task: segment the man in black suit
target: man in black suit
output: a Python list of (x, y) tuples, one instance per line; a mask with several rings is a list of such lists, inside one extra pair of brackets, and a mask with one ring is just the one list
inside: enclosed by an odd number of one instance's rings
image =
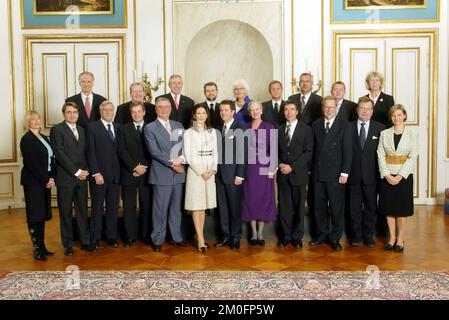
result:
[(223, 122), (220, 116), (220, 104), (216, 101), (218, 93), (218, 88), (216, 83), (212, 82), (209, 82), (204, 85), (204, 94), (207, 100), (201, 104), (205, 106), (209, 109), (212, 126), (214, 129), (218, 129), (219, 127), (223, 126)]
[(144, 126), (149, 123), (144, 121), (145, 113), (143, 102), (132, 102), (129, 108), (133, 122), (120, 126), (118, 138), (118, 153), (121, 165), (120, 170), (120, 180), (122, 187), (124, 220), (127, 239), (124, 246), (128, 247), (133, 246), (137, 240), (138, 232), (137, 207), (137, 193), (139, 197), (141, 237), (145, 243), (150, 244), (151, 234), (150, 226), (152, 205), (151, 203), (152, 191), (151, 187), (148, 183), (148, 175), (150, 163), (150, 156), (145, 144), (145, 140), (142, 134)]
[[(336, 118), (336, 100), (333, 96), (328, 96), (323, 99), (323, 117), (313, 123), (312, 127), (314, 139), (314, 151), (312, 165), (312, 173), (314, 185), (314, 210), (317, 229), (317, 237), (310, 242), (310, 245), (314, 246), (326, 241), (330, 240), (331, 249), (339, 252), (342, 248), (339, 241), (343, 233), (344, 227), (345, 187), (347, 182), (351, 167), (352, 155), (352, 133), (348, 122)], [(328, 212), (330, 212), (332, 221), (332, 230), (329, 230), (329, 221)]]
[(322, 101), (322, 97), (313, 93), (312, 94), (313, 84), (313, 75), (309, 73), (304, 73), (300, 76), (299, 85), (300, 89), (300, 93), (290, 96), (288, 100), (293, 100), (299, 107), (300, 111), (299, 120), (309, 125), (310, 125), (316, 120), (322, 117), (322, 110), (321, 105)]
[(55, 154), (56, 162), (56, 174), (57, 196), (58, 207), (60, 214), (60, 221), (61, 239), (64, 249), (65, 256), (73, 256), (73, 246), (72, 205), (75, 206), (81, 249), (89, 252), (93, 251), (91, 244), (88, 226), (87, 203), (87, 178), (89, 174), (87, 170), (86, 157), (86, 138), (84, 128), (76, 124), (79, 116), (79, 106), (72, 102), (68, 102), (63, 105), (62, 110), (64, 121), (51, 128), (50, 134), (51, 138), (51, 143)]
[(299, 110), (294, 101), (289, 100), (285, 103), (284, 112), (286, 123), (280, 126), (278, 138), (279, 160), (279, 170), (277, 174), (277, 179), (279, 194), (279, 212), (283, 236), (280, 242), (280, 246), (286, 246), (291, 242), (294, 248), (299, 249), (303, 247), (302, 240), (304, 233), (304, 218), (306, 187), (309, 176), (309, 163), (312, 157), (313, 147), (313, 142), (312, 129), (304, 123), (297, 120)]
[(121, 125), (133, 122), (131, 115), (130, 105), (135, 102), (143, 103), (145, 110), (145, 117), (144, 119), (147, 124), (155, 120), (156, 118), (155, 106), (150, 103), (144, 102), (145, 94), (145, 88), (143, 83), (139, 82), (135, 82), (130, 85), (130, 89), (131, 101), (130, 101), (118, 106), (116, 112), (114, 122)]
[(91, 222), (90, 226), (91, 238), (94, 246), (98, 249), (102, 233), (102, 225), (103, 205), (106, 201), (106, 236), (110, 247), (118, 248), (117, 235), (117, 214), (119, 202), (120, 165), (117, 153), (117, 136), (118, 124), (113, 123), (114, 111), (114, 106), (110, 101), (105, 101), (99, 106), (101, 119), (95, 122), (90, 123), (87, 127), (87, 161), (92, 177), (90, 182), (91, 200)]
[(172, 108), (170, 116), (170, 120), (174, 120), (179, 122), (183, 124), (184, 128), (187, 129), (190, 123), (192, 110), (194, 106), (194, 101), (190, 98), (181, 94), (183, 87), (183, 78), (179, 75), (175, 74), (170, 77), (169, 82), (170, 93), (161, 96), (169, 99), (171, 103)]
[(235, 108), (235, 104), (229, 100), (223, 100), (220, 105), (220, 115), (223, 121), (223, 127), (220, 128), (221, 134), (221, 146), (220, 160), (216, 176), (216, 181), (220, 223), (222, 234), (222, 240), (214, 245), (217, 247), (222, 247), (228, 245), (232, 249), (239, 249), (242, 232), (241, 207), (242, 205), (243, 181), (246, 177), (246, 153), (247, 149), (244, 134), (244, 127), (234, 120)]
[(285, 103), (282, 99), (283, 93), (283, 87), (281, 81), (274, 80), (269, 83), (269, 92), (272, 99), (263, 103), (262, 102), (263, 109), (262, 120), (268, 122), (272, 124), (277, 128), (281, 125), (285, 123), (284, 108)]
[(371, 248), (375, 247), (374, 237), (376, 225), (377, 189), (379, 176), (379, 172), (377, 160), (377, 149), (381, 130), (385, 130), (385, 125), (370, 119), (373, 114), (374, 106), (373, 102), (367, 97), (360, 97), (357, 109), (358, 120), (351, 123), (351, 128), (353, 139), (353, 154), (351, 170), (348, 181), (349, 185), (350, 201), (349, 203), (352, 232), (352, 238), (350, 242), (351, 246), (360, 246), (362, 239), (366, 245)]
[(337, 101), (337, 108), (336, 113), (337, 113), (336, 117), (341, 120), (352, 121), (356, 120), (357, 118), (356, 110), (357, 104), (351, 101), (344, 99), (346, 87), (344, 83), (339, 80), (332, 85), (331, 95), (335, 97)]
[(88, 123), (99, 120), (100, 116), (99, 107), (102, 102), (106, 100), (103, 96), (96, 94), (92, 92), (94, 83), (94, 75), (90, 72), (84, 72), (79, 75), (78, 79), (82, 91), (78, 94), (67, 98), (65, 102), (72, 102), (76, 103), (79, 107), (79, 116), (77, 124), (84, 128), (86, 127)]

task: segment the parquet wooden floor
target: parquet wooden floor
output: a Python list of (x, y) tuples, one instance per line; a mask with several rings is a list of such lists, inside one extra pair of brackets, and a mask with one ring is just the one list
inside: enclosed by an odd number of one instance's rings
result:
[(236, 270), (243, 271), (327, 271), (331, 270), (364, 271), (369, 265), (375, 265), (382, 271), (397, 271), (401, 270), (422, 271), (438, 271), (449, 270), (449, 216), (444, 214), (441, 206), (417, 206), (413, 217), (409, 219), (404, 253), (386, 252), (382, 250), (385, 239), (377, 239), (377, 248), (371, 249), (365, 247), (351, 248), (346, 240), (342, 239), (343, 251), (334, 253), (327, 245), (312, 248), (308, 244), (309, 237), (304, 238), (304, 249), (296, 250), (291, 247), (279, 248), (275, 240), (267, 241), (266, 247), (250, 247), (246, 241), (242, 241), (241, 249), (233, 252), (228, 248), (210, 248), (206, 255), (196, 251), (193, 246), (186, 248), (179, 248), (168, 244), (164, 245), (160, 253), (153, 252), (149, 246), (139, 242), (136, 246), (129, 248), (108, 248), (104, 242), (100, 250), (94, 253), (86, 253), (75, 247), (75, 256), (65, 257), (60, 243), (59, 230), (59, 221), (56, 210), (52, 220), (47, 223), (46, 239), (47, 247), (51, 250), (56, 251), (56, 255), (43, 262), (35, 261), (32, 256), (31, 242), (26, 227), (24, 209), (0, 211), (0, 275), (4, 272), (36, 270), (64, 270), (71, 265), (76, 265), (82, 270), (205, 270), (228, 271)]

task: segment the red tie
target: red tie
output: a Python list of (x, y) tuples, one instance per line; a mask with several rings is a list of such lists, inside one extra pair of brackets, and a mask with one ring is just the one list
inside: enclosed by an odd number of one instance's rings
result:
[(89, 97), (86, 97), (85, 104), (85, 108), (88, 118), (90, 118), (91, 110), (91, 105)]
[(177, 111), (179, 108), (179, 104), (178, 99), (179, 99), (177, 95), (175, 97), (174, 95), (174, 100), (176, 108)]

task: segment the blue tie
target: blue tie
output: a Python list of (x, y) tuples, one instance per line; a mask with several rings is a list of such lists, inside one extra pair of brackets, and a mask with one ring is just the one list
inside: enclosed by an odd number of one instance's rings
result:
[(366, 123), (361, 123), (360, 134), (359, 136), (361, 148), (363, 149), (364, 147), (364, 145), (366, 141), (366, 132), (365, 127)]

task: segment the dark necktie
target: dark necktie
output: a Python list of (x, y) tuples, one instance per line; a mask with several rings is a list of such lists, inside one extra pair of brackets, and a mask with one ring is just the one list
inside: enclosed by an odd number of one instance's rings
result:
[(276, 103), (274, 105), (274, 111), (276, 116), (278, 116), (279, 112), (279, 105), (280, 104)]
[(305, 101), (305, 97), (303, 94), (301, 97), (301, 114), (304, 110), (306, 105)]
[(108, 129), (108, 133), (110, 137), (113, 142), (115, 141), (115, 138), (113, 133), (111, 129), (111, 124), (107, 124)]
[(139, 134), (141, 134), (142, 133), (141, 128), (140, 124), (139, 126), (138, 124), (136, 127)]
[(330, 129), (330, 122), (326, 122), (326, 126), (325, 129), (326, 134), (329, 133)]
[(226, 135), (227, 127), (225, 124), (223, 127), (222, 133), (223, 137)]
[(366, 132), (365, 127), (366, 123), (361, 123), (360, 134), (359, 136), (361, 148), (363, 149), (364, 147), (364, 145), (366, 141)]
[(286, 145), (289, 146), (291, 140), (290, 138), (291, 124), (288, 124), (287, 126), (286, 135), (285, 142), (286, 140)]
[(214, 105), (212, 102), (210, 105), (210, 110), (213, 111), (214, 111)]

